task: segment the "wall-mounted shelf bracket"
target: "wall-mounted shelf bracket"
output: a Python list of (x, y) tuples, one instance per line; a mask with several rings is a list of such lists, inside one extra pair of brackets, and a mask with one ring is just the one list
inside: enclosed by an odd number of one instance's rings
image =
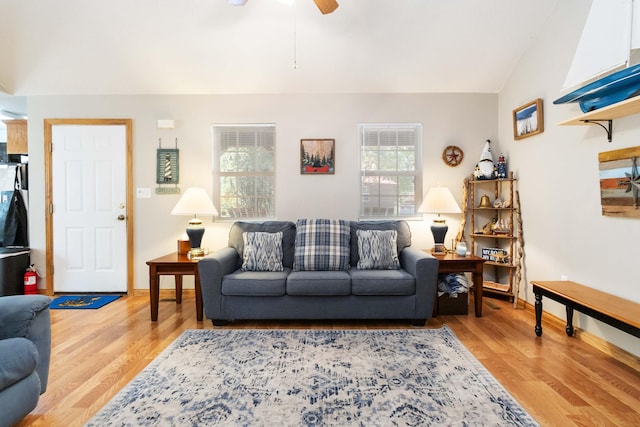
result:
[(596, 110), (585, 113), (577, 117), (558, 123), (560, 125), (586, 125), (595, 123), (602, 127), (607, 133), (608, 141), (612, 142), (612, 120), (640, 113), (640, 96), (636, 96), (614, 104)]
[[(595, 124), (603, 128), (607, 134), (608, 142), (612, 142), (612, 120), (582, 120), (584, 123), (589, 124)], [(603, 123), (608, 123), (606, 127)]]

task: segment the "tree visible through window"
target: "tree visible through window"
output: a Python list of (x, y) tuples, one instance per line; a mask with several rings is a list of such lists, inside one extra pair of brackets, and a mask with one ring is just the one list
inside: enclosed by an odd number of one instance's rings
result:
[(421, 124), (361, 124), (359, 128), (360, 140), (360, 164), (361, 172), (360, 195), (360, 216), (365, 218), (388, 217), (404, 218), (416, 216), (418, 207), (422, 197), (422, 181), (421, 160), (422, 128)]
[(222, 218), (236, 219), (275, 218), (275, 126), (270, 124), (263, 125), (213, 125), (214, 161), (214, 186), (215, 202)]

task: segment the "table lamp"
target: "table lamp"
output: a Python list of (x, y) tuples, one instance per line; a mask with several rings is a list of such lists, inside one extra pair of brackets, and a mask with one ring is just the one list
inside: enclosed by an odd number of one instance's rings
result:
[(444, 244), (446, 234), (448, 230), (445, 219), (441, 218), (440, 214), (453, 213), (460, 213), (461, 210), (450, 191), (447, 187), (434, 187), (430, 188), (417, 212), (426, 213), (438, 214), (431, 226), (431, 230), (434, 240), (434, 248), (432, 252), (436, 254), (442, 254), (447, 252)]
[(207, 193), (203, 188), (192, 187), (187, 189), (171, 212), (172, 215), (191, 215), (194, 217), (189, 221), (189, 225), (186, 230), (190, 243), (190, 248), (189, 255), (191, 259), (204, 257), (204, 251), (201, 247), (201, 243), (205, 229), (202, 225), (202, 221), (198, 217), (198, 215), (217, 215), (218, 213)]

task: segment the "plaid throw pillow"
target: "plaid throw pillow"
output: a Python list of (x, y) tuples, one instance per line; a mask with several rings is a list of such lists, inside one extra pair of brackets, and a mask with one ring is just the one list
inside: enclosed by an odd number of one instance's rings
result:
[(357, 230), (359, 258), (357, 265), (357, 269), (399, 269), (400, 266), (397, 249), (397, 230)]
[(305, 271), (348, 270), (350, 254), (350, 225), (348, 221), (340, 220), (316, 219), (299, 219), (296, 224), (296, 233), (294, 257), (294, 271)]
[(244, 246), (242, 271), (284, 271), (282, 262), (283, 256), (282, 244), (283, 232), (272, 233), (264, 232), (243, 232), (243, 239)]

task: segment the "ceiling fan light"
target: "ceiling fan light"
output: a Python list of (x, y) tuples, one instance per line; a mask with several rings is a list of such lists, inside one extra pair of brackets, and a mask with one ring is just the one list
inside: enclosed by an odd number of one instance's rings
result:
[(246, 4), (247, 2), (247, 0), (228, 0), (228, 2), (230, 5), (237, 6), (242, 6)]
[(337, 9), (339, 5), (338, 4), (336, 0), (314, 0), (314, 2), (323, 15), (326, 14), (331, 13)]

